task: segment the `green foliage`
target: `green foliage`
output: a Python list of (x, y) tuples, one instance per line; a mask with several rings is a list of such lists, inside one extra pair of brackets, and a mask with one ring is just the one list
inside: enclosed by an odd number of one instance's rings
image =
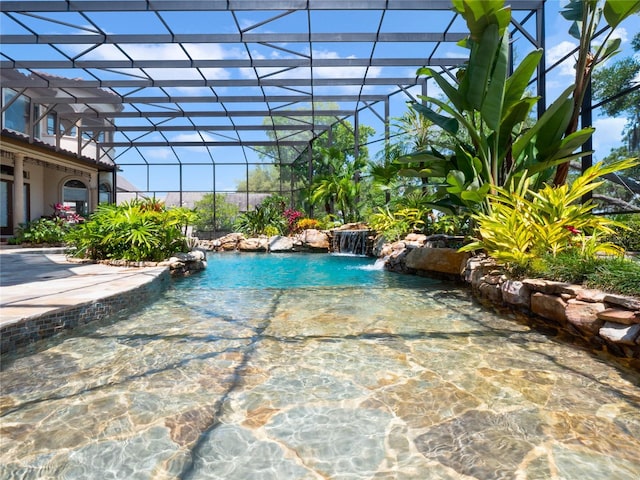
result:
[(553, 280), (585, 285), (589, 287), (613, 293), (640, 296), (640, 262), (622, 257), (583, 257), (577, 250), (569, 250), (554, 256), (549, 254), (545, 255), (535, 263), (529, 271), (532, 276), (538, 276)]
[(288, 226), (288, 222), (284, 215), (286, 204), (286, 198), (280, 195), (275, 194), (265, 198), (261, 204), (256, 206), (254, 210), (245, 212), (237, 218), (234, 226), (235, 230), (249, 236), (266, 235), (280, 235), (286, 233)]
[(491, 256), (511, 270), (518, 272), (527, 271), (537, 259), (549, 254), (555, 256), (566, 250), (578, 250), (584, 258), (591, 257), (597, 253), (618, 254), (622, 251), (611, 243), (597, 241), (600, 235), (613, 233), (614, 220), (590, 214), (595, 204), (588, 202), (583, 204), (579, 203), (582, 197), (600, 185), (596, 180), (603, 175), (634, 166), (637, 161), (625, 160), (608, 165), (598, 164), (588, 169), (569, 186), (565, 185), (554, 187), (547, 185), (537, 192), (529, 188), (529, 181), (524, 177), (519, 184), (510, 188), (496, 188), (496, 193), (489, 196), (492, 206), (491, 213), (480, 213), (473, 216), (479, 226), (480, 240), (463, 247), (462, 251), (471, 251), (483, 248)]
[(640, 252), (640, 214), (628, 214), (626, 215), (618, 215), (614, 217), (614, 220), (621, 225), (613, 227), (613, 233), (604, 239), (619, 246), (629, 252)]
[(383, 235), (386, 240), (391, 241), (395, 241), (405, 237), (408, 233), (417, 232), (422, 232), (426, 223), (425, 219), (431, 211), (417, 208), (401, 208), (393, 212), (389, 210), (389, 207), (382, 208), (378, 206), (378, 211), (372, 215), (368, 220), (369, 226), (374, 230)]
[[(473, 0), (454, 0), (454, 9), (466, 20), (471, 36), (461, 44), (470, 49), (468, 65), (458, 72), (458, 82), (451, 83), (432, 68), (420, 68), (417, 73), (432, 78), (443, 91), (447, 101), (432, 97), (423, 97), (424, 104), (414, 103), (413, 108), (448, 134), (455, 145), (451, 152), (441, 152), (432, 145), (415, 151), (403, 160), (408, 163), (420, 162), (420, 169), (408, 169), (405, 174), (421, 178), (443, 178), (438, 192), (447, 195), (459, 205), (473, 211), (489, 212), (491, 207), (488, 195), (498, 187), (508, 185), (527, 175), (531, 189), (536, 190), (551, 178), (555, 167), (592, 152), (575, 152), (592, 136), (593, 128), (585, 128), (578, 131), (573, 124), (579, 111), (583, 93), (583, 81), (568, 88), (546, 110), (538, 121), (529, 125), (531, 113), (539, 98), (527, 95), (526, 90), (543, 54), (541, 50), (531, 51), (516, 67), (512, 74), (508, 75), (510, 8), (504, 6), (504, 0), (479, 1)], [(609, 24), (618, 24), (632, 12), (637, 10), (636, 2), (626, 2), (629, 8), (623, 6), (619, 0), (608, 0), (604, 8), (604, 15)], [(585, 4), (592, 8), (596, 1), (571, 0), (564, 13), (566, 18), (576, 22), (577, 9)], [(616, 50), (615, 41), (598, 48), (596, 54), (602, 60), (610, 57)], [(580, 57), (589, 56), (589, 46), (581, 44)]]
[(217, 193), (218, 194), (208, 193), (202, 197), (202, 199), (195, 204), (195, 209), (196, 217), (193, 223), (196, 231), (223, 231), (232, 230), (234, 222), (239, 213), (239, 209), (235, 204), (227, 203), (225, 194)]
[(360, 192), (359, 172), (365, 167), (366, 163), (365, 159), (354, 159), (350, 161), (338, 148), (329, 148), (319, 151), (319, 163), (322, 167), (309, 188), (310, 194), (309, 200), (313, 204), (323, 204), (327, 213), (339, 215), (344, 223), (359, 220), (359, 214), (357, 202)]
[(15, 236), (10, 243), (17, 244), (27, 243), (36, 244), (56, 244), (63, 243), (67, 233), (72, 227), (70, 223), (61, 218), (56, 217), (52, 218), (43, 218), (29, 222), (25, 224), (21, 224)]
[(236, 184), (236, 191), (241, 192), (265, 192), (276, 191), (280, 189), (280, 170), (274, 165), (266, 165), (264, 166), (258, 165), (248, 172), (248, 186), (247, 184), (247, 180), (239, 180)]
[(162, 203), (154, 199), (132, 201), (119, 205), (101, 204), (85, 223), (79, 225), (68, 233), (66, 240), (69, 245), (75, 248), (75, 256), (96, 260), (113, 259), (122, 259), (132, 261), (159, 261), (167, 259), (173, 254), (186, 249), (185, 239), (183, 231), (192, 217), (191, 213), (181, 208), (167, 210)]
[(469, 215), (444, 215), (437, 217), (435, 216), (429, 217), (429, 221), (426, 229), (429, 234), (439, 234), (465, 236), (471, 235), (472, 229), (472, 222)]
[(627, 295), (632, 295), (640, 297), (640, 262), (624, 258), (614, 258), (612, 259), (603, 259), (597, 266), (595, 271), (588, 274), (584, 283), (591, 288), (597, 288), (605, 291)]

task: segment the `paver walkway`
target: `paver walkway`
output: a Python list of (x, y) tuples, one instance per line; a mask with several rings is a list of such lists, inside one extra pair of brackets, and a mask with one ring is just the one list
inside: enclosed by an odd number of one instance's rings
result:
[(100, 264), (81, 264), (69, 262), (61, 249), (36, 249), (14, 248), (3, 246), (0, 250), (0, 328), (17, 322), (94, 301), (132, 290), (153, 280), (165, 271), (168, 267), (117, 267)]

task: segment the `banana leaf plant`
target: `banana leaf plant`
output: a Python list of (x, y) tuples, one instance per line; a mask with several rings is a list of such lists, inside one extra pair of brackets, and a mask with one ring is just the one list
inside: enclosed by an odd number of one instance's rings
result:
[[(640, 13), (640, 0), (607, 0), (602, 4), (597, 0), (570, 0), (560, 13), (566, 19), (572, 22), (568, 33), (579, 41), (579, 48), (575, 68), (576, 73), (575, 86), (572, 97), (572, 114), (566, 130), (566, 135), (570, 135), (577, 130), (578, 120), (586, 91), (595, 67), (618, 53), (621, 42), (621, 38), (612, 38), (614, 31), (625, 19), (634, 14)], [(561, 185), (565, 183), (568, 175), (569, 167), (569, 161), (558, 165), (554, 179), (554, 184)], [(592, 47), (592, 42), (599, 34), (600, 24), (603, 17), (608, 28), (604, 32), (604, 38), (600, 44)]]
[(432, 78), (442, 90), (448, 101), (432, 97), (421, 97), (424, 103), (413, 103), (414, 108), (452, 137), (456, 145), (454, 151), (444, 154), (433, 147), (407, 155), (403, 160), (407, 163), (422, 162), (425, 167), (418, 171), (405, 171), (404, 174), (422, 177), (439, 177), (444, 179), (440, 186), (441, 190), (472, 211), (491, 211), (488, 193), (494, 193), (497, 187), (518, 182), (522, 176), (528, 176), (531, 188), (537, 189), (552, 178), (556, 166), (584, 156), (593, 152), (576, 152), (591, 136), (594, 130), (591, 126), (566, 134), (573, 112), (573, 85), (560, 94), (537, 121), (531, 120), (531, 113), (539, 98), (528, 93), (527, 88), (543, 54), (541, 48), (530, 52), (509, 76), (509, 27), (511, 16), (511, 8), (504, 5), (504, 0), (453, 0), (453, 7), (466, 21), (470, 34), (461, 44), (471, 51), (465, 68), (460, 71), (456, 82), (451, 83), (431, 68), (420, 68), (417, 73)]

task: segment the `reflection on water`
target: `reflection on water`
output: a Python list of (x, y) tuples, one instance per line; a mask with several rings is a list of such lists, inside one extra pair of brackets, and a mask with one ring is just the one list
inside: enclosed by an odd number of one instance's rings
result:
[[(582, 350), (566, 346), (519, 323), (486, 310), (472, 302), (467, 291), (445, 283), (366, 270), (366, 259), (327, 260), (331, 276), (313, 266), (263, 265), (223, 265), (227, 260), (215, 257), (204, 275), (179, 282), (159, 301), (132, 317), (75, 331), (40, 345), (37, 353), (3, 357), (1, 374), (0, 479), (354, 479), (635, 479), (640, 477), (640, 377), (607, 363)], [(319, 286), (317, 278), (349, 279), (353, 274), (380, 275), (374, 283), (348, 286), (346, 279)], [(252, 275), (260, 288), (249, 288), (243, 275)], [(283, 270), (290, 276), (283, 285), (279, 276)], [(316, 280), (305, 280), (304, 271), (312, 272)], [(242, 260), (229, 255), (230, 264)]]

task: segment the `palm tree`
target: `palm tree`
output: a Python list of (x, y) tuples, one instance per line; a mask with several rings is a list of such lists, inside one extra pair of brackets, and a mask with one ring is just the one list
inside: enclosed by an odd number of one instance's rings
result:
[(358, 214), (356, 203), (360, 193), (359, 174), (366, 161), (356, 159), (351, 162), (347, 161), (343, 152), (335, 148), (329, 148), (320, 150), (320, 174), (315, 177), (310, 187), (310, 201), (314, 204), (322, 202), (328, 214), (335, 214), (334, 207), (337, 202), (343, 222), (357, 219)]

